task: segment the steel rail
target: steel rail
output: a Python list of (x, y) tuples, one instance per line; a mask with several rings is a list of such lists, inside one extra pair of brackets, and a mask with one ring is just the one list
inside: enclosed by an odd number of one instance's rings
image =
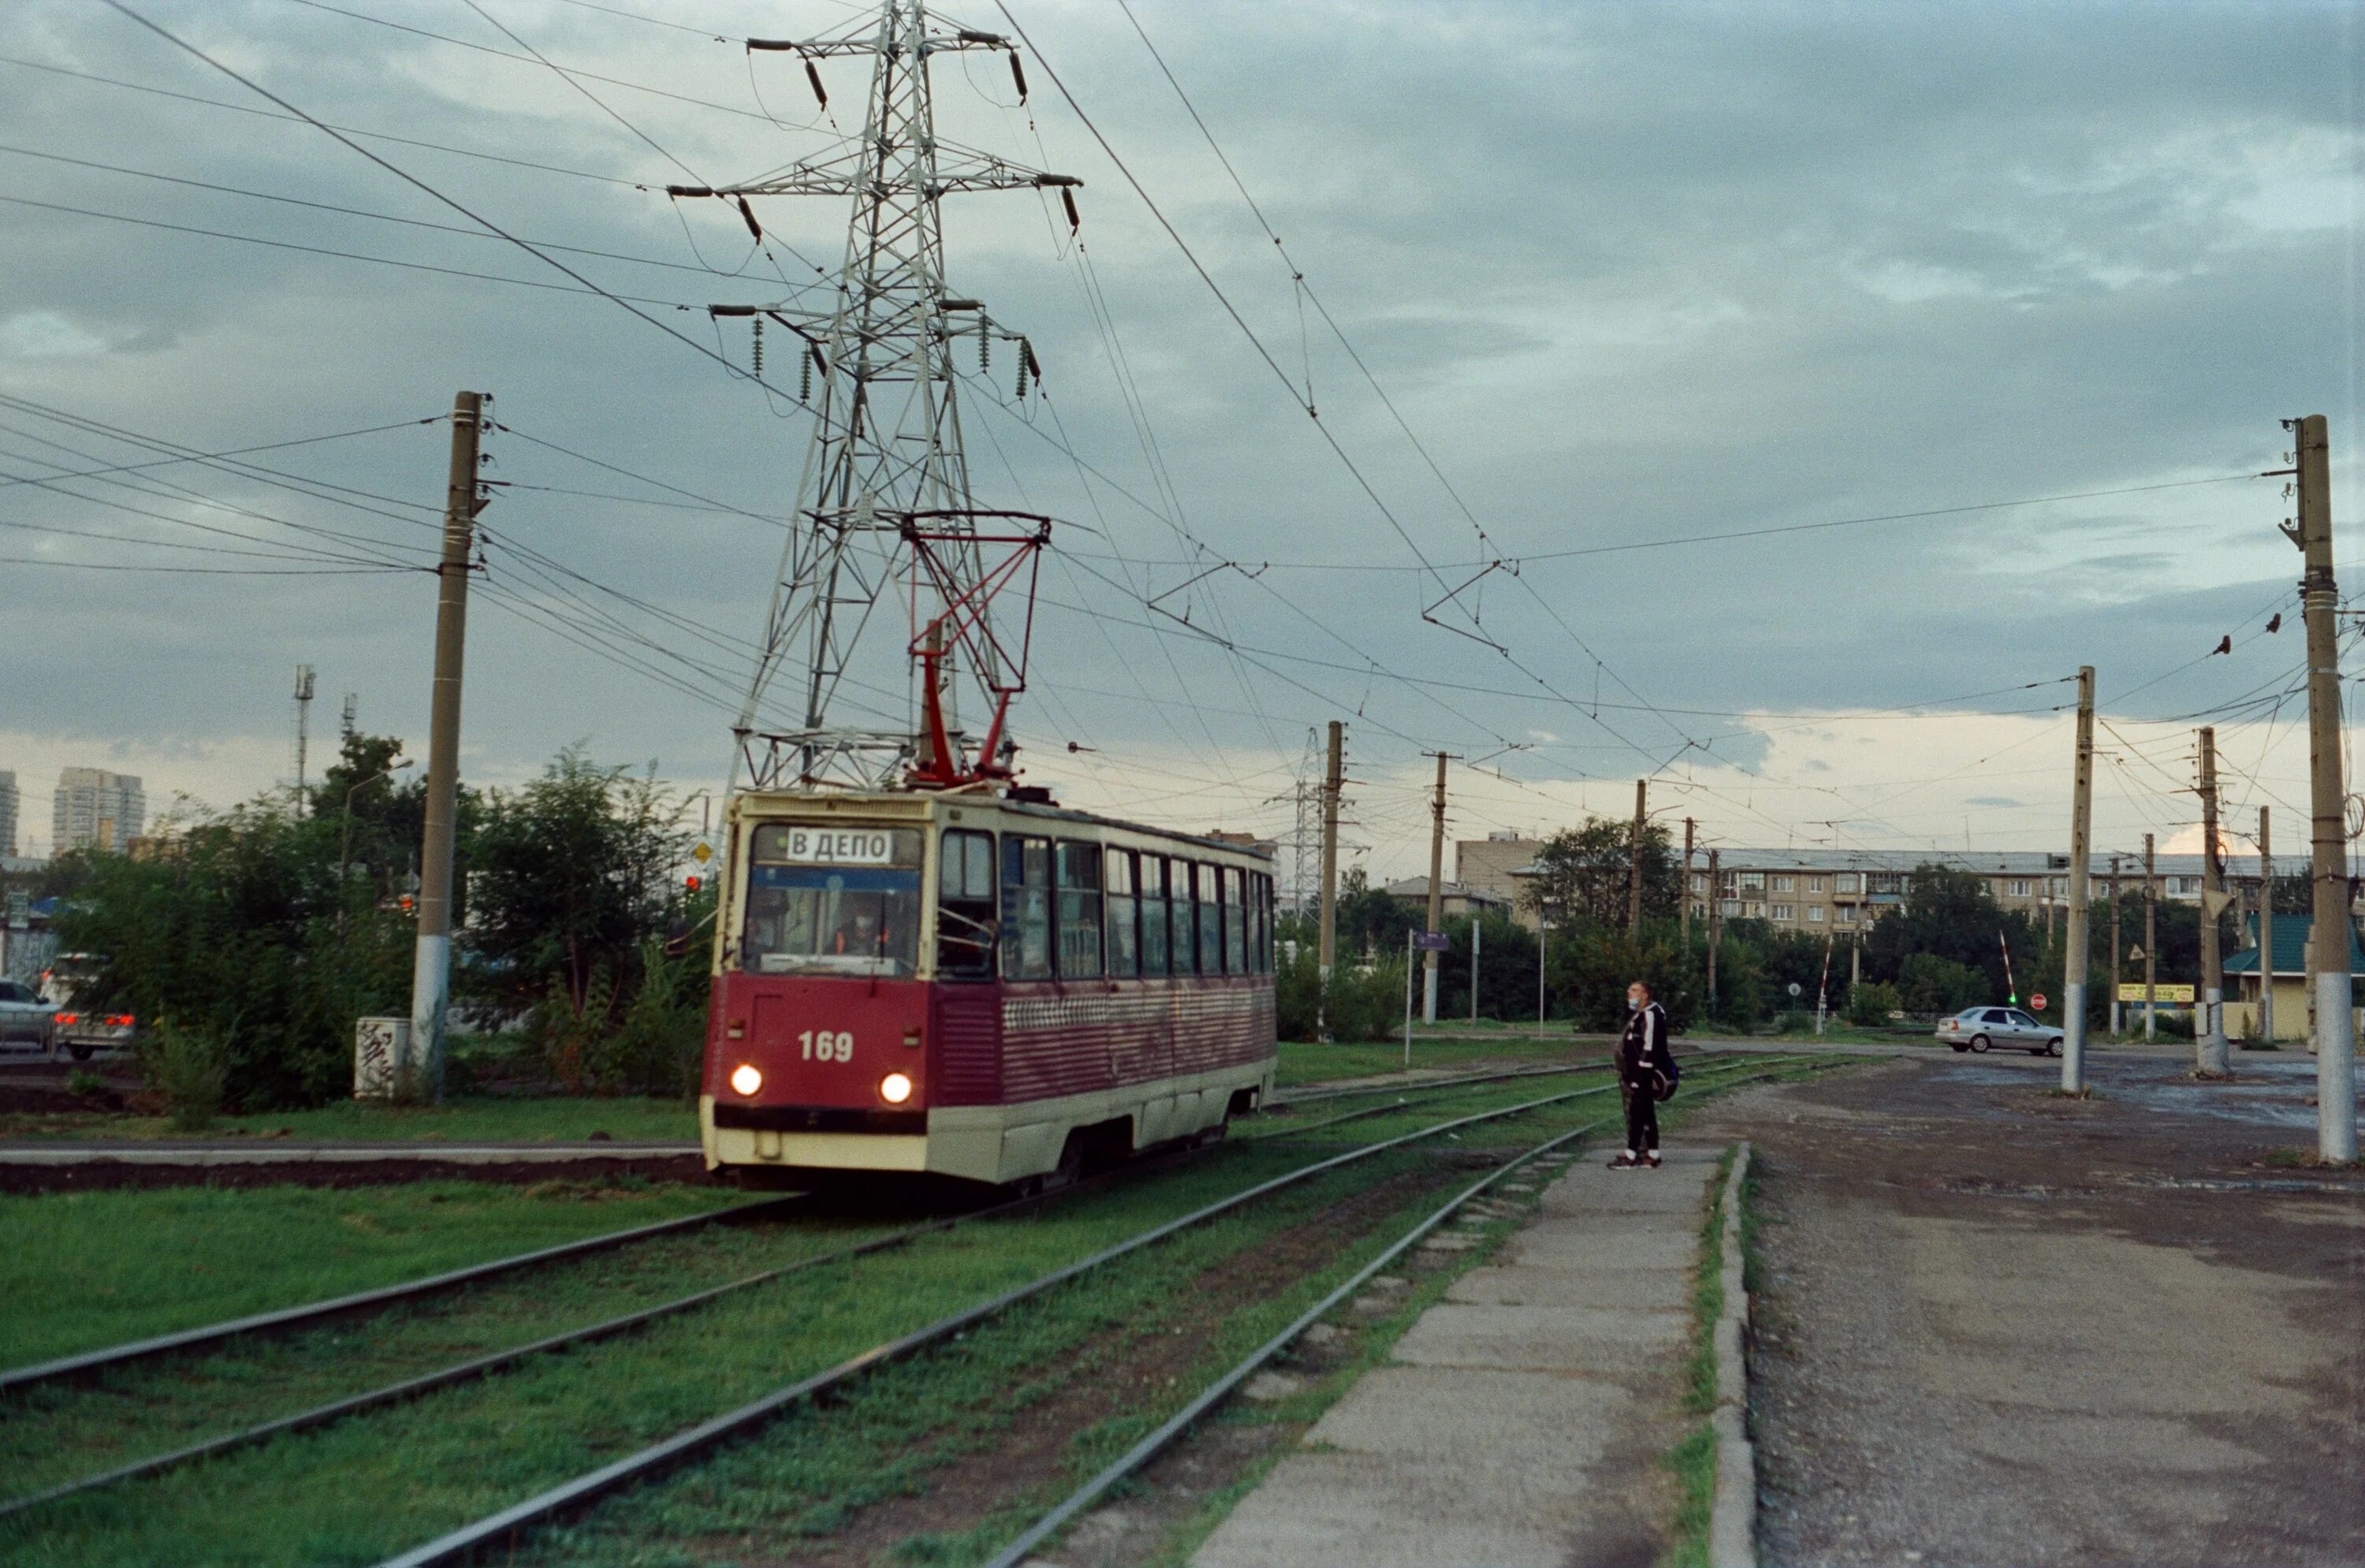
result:
[(1337, 1099), (1411, 1090), (1425, 1090), (1476, 1082), (1495, 1081), (1521, 1077), (1575, 1071), (1608, 1070), (1614, 1063), (1597, 1061), (1577, 1066), (1533, 1067), (1442, 1079), (1413, 1080), (1387, 1083), (1318, 1089), (1267, 1101), (1260, 1108), (1260, 1114)]
[[(1605, 1117), (1537, 1144), (1469, 1186), (1416, 1225), (1392, 1245), (1212, 1383), (1176, 1413), (1069, 1495), (985, 1564), (985, 1568), (1016, 1568), (1031, 1552), (1095, 1501), (1153, 1458), (1171, 1441), (1378, 1273), (1469, 1203), (1518, 1169), (1608, 1123)], [(1782, 1069), (1802, 1066), (1821, 1070), (1809, 1058), (1778, 1059), (1775, 1070), (1715, 1080), (1720, 1088), (1777, 1077)]]
[(623, 1247), (644, 1239), (768, 1213), (801, 1201), (801, 1194), (786, 1194), (597, 1236), (322, 1301), (244, 1316), (0, 1372), (0, 1393), (8, 1393), (166, 1354), (215, 1345), (246, 1335), (296, 1328), (342, 1316), (374, 1310), (538, 1265)]
[(483, 1548), (509, 1539), (690, 1461), (726, 1441), (753, 1431), (795, 1406), (886, 1364), (903, 1359), (1093, 1270), (1284, 1187), (1398, 1147), (1463, 1127), (1608, 1092), (1617, 1085), (1606, 1083), (1458, 1117), (1313, 1162), (1159, 1225), (1021, 1285), (936, 1321), (460, 1529), (380, 1563), (377, 1568), (428, 1568), (467, 1562)]
[(889, 1341), (411, 1550), (383, 1561), (377, 1568), (429, 1568), (466, 1562), (477, 1551), (698, 1457), (724, 1441), (745, 1435), (810, 1398), (936, 1344), (1081, 1275), (1281, 1189), (1398, 1147), (1463, 1127), (1608, 1091), (1603, 1084), (1459, 1117), (1312, 1162), (1168, 1221)]
[[(1099, 1189), (1104, 1183), (1094, 1181), (1029, 1194), (983, 1208), (920, 1224), (761, 1271), (611, 1318), (542, 1338), (203, 1440), (0, 1501), (0, 1518), (89, 1490), (161, 1473), (180, 1466), (324, 1426), (372, 1410), (484, 1377), (531, 1358), (607, 1339), (706, 1305), (722, 1297), (825, 1264), (896, 1249), (920, 1237)], [(1297, 1134), (1402, 1110), (1411, 1102), (1402, 1100), (1285, 1130)], [(1133, 1164), (1111, 1174), (1113, 1178), (1137, 1177), (1156, 1168)], [(1210, 1144), (1184, 1154), (1210, 1153), (1224, 1146)], [(1260, 1140), (1241, 1139), (1234, 1148)]]

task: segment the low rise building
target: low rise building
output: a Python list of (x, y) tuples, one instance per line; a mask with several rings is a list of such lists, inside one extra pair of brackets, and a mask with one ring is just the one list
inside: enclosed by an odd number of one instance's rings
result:
[[(1440, 887), (1441, 914), (1442, 918), (1463, 918), (1476, 912), (1482, 914), (1512, 913), (1512, 901), (1459, 881), (1445, 881)], [(1429, 892), (1429, 881), (1425, 876), (1389, 882), (1382, 890), (1388, 896), (1411, 906), (1425, 918)]]
[(1519, 877), (1544, 846), (1543, 840), (1525, 837), (1514, 832), (1496, 831), (1482, 840), (1460, 840), (1454, 846), (1454, 882), (1494, 900), (1508, 909), (1519, 923), (1531, 930), (1539, 928), (1538, 915), (1521, 901)]

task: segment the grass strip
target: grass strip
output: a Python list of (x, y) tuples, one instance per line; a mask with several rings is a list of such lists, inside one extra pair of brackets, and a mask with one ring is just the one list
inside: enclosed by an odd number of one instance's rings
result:
[(1661, 1463), (1675, 1475), (1678, 1504), (1668, 1544), (1658, 1560), (1658, 1568), (1708, 1568), (1709, 1538), (1716, 1483), (1717, 1440), (1708, 1417), (1715, 1409), (1717, 1395), (1715, 1327), (1724, 1309), (1721, 1243), (1725, 1188), (1737, 1149), (1730, 1147), (1721, 1155), (1699, 1228), (1693, 1295), (1694, 1324), (1682, 1404), (1683, 1413), (1697, 1418), (1685, 1436), (1662, 1457)]
[(745, 1201), (744, 1195), (716, 1188), (625, 1181), (599, 1183), (553, 1182), (524, 1188), (493, 1183), (442, 1182), (354, 1189), (302, 1188), (118, 1190), (0, 1199), (0, 1366), (20, 1366), (387, 1285), (640, 1225), (706, 1213)]
[(467, 1096), (438, 1105), (406, 1106), (348, 1101), (311, 1109), (221, 1116), (201, 1134), (175, 1132), (165, 1116), (97, 1111), (20, 1112), (0, 1114), (0, 1138), (151, 1141), (167, 1137), (240, 1144), (277, 1137), (337, 1142), (569, 1143), (590, 1141), (696, 1143), (698, 1137), (696, 1110), (680, 1098), (552, 1096)]

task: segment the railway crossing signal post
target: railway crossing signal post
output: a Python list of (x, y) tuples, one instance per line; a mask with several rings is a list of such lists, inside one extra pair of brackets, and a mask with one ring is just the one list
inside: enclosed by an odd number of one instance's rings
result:
[(2093, 666), (2085, 666), (2078, 672), (2078, 705), (2063, 996), (2063, 1041), (2061, 1088), (2076, 1093), (2084, 1088), (2083, 1068), (2087, 1031), (2086, 1000), (2089, 960), (2089, 930), (2088, 922), (2095, 674)]
[(2349, 1164), (2357, 1159), (2350, 916), (2341, 745), (2337, 587), (2334, 573), (2329, 494), (2327, 423), (2323, 415), (2310, 415), (2285, 423), (2293, 433), (2297, 501), (2297, 524), (2284, 531), (2305, 554), (2302, 588), (2306, 637), (2311, 754), (2314, 988), (2320, 1155), (2325, 1160)]
[(440, 1100), (443, 1078), (444, 1035), (449, 1005), (451, 910), (465, 615), (475, 516), (484, 506), (477, 481), (484, 406), (488, 395), (462, 390), (454, 406), (442, 560), (438, 566), (439, 585), (431, 711), (431, 731), (415, 947), (410, 1061), (428, 1093)]
[(1336, 942), (1339, 800), (1342, 787), (1344, 722), (1331, 720), (1328, 724), (1326, 768), (1321, 795), (1321, 828), (1318, 941), (1318, 975), (1324, 1001), (1317, 1011), (1318, 1035), (1327, 1041), (1327, 991), (1334, 969)]
[[(1437, 769), (1432, 808), (1432, 834), (1427, 908), (1426, 932), (1433, 937), (1441, 931), (1442, 904), (1441, 879), (1445, 816), (1446, 771), (1450, 755), (1442, 751), (1435, 754)], [(1424, 955), (1423, 974), (1423, 1022), (1433, 1026), (1437, 1021), (1440, 956), (1436, 946), (1429, 946)]]
[(2230, 1070), (2229, 1045), (2222, 1023), (2223, 973), (2218, 923), (2224, 902), (2217, 838), (2218, 797), (2213, 726), (2199, 729), (2200, 791), (2203, 815), (2202, 867), (2203, 870), (2200, 928), (2201, 1011), (2195, 1028), (2195, 1073), (2206, 1077), (2225, 1077)]

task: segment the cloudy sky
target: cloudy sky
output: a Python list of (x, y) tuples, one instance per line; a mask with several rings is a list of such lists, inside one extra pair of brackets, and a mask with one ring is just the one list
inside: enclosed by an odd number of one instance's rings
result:
[[(2099, 848), (2192, 837), (2191, 725), (2215, 720), (2237, 826), (2272, 802), (2296, 846), (2305, 788), (2293, 550), (2280, 538), (2281, 417), (2329, 416), (2342, 562), (2358, 573), (2360, 237), (2365, 235), (2359, 5), (1610, 6), (1131, 0), (1135, 15), (1287, 251), (1284, 262), (1116, 0), (1010, 0), (1035, 45), (1026, 107), (994, 56), (944, 57), (934, 67), (942, 136), (1083, 179), (1082, 252), (1036, 193), (947, 198), (948, 275), (1036, 343), (1048, 395), (1016, 400), (1006, 355), (964, 409), (981, 498), (1059, 516), (1019, 729), (1031, 775), (1076, 802), (1184, 825), (1289, 829), (1314, 726), (1347, 720), (1359, 845), (1384, 875), (1426, 865), (1425, 751), (1452, 752), (1454, 834), (1552, 827), (1580, 808), (1631, 811), (1634, 778), (1721, 844), (2057, 848), (2066, 838), (2073, 671), (2100, 670)], [(353, 691), (364, 727), (424, 740), (436, 515), (454, 389), (497, 395), (486, 566), (470, 628), (465, 767), (479, 781), (515, 782), (568, 744), (695, 788), (719, 783), (810, 425), (801, 413), (95, 0), (15, 0), (0, 45), (0, 599), (8, 663), (0, 754), (28, 796), (23, 848), (46, 848), (47, 790), (67, 762), (142, 774), (152, 805), (234, 802), (291, 774), (293, 666), (318, 666), (317, 737)], [(839, 256), (847, 214), (832, 200), (768, 201), (764, 246), (721, 204), (668, 201), (666, 182), (739, 180), (828, 148), (858, 111), (866, 71), (833, 62), (824, 116), (792, 61), (741, 40), (836, 30), (864, 8), (837, 0), (134, 0), (162, 26), (745, 370), (749, 332), (704, 306), (777, 301)], [(1055, 72), (1239, 312), (1237, 325), (1056, 89)], [(992, 0), (952, 19), (1007, 32)]]

